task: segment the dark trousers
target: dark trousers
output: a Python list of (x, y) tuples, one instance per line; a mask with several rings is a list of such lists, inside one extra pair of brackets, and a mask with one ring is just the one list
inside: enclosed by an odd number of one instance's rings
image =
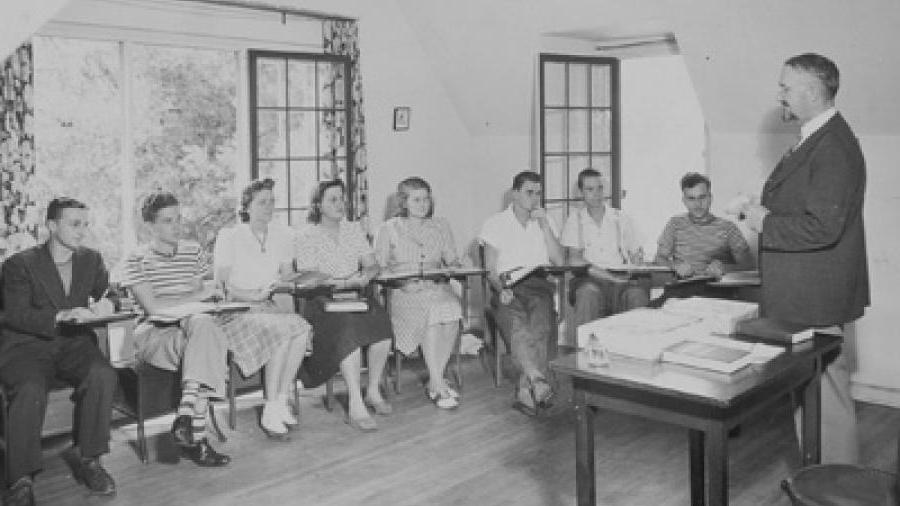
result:
[(108, 452), (112, 403), (118, 376), (95, 344), (93, 336), (79, 335), (51, 340), (34, 339), (5, 349), (3, 364), (0, 368), (0, 381), (7, 390), (9, 398), (9, 439), (6, 443), (10, 466), (9, 472), (10, 484), (22, 477), (41, 470), (41, 432), (47, 406), (48, 391), (52, 385), (61, 381), (76, 388), (71, 398), (75, 403), (73, 426), (73, 439), (84, 458), (92, 458)]
[[(554, 322), (554, 284), (542, 277), (532, 276), (521, 281), (512, 288), (514, 297), (510, 304), (500, 304), (498, 295), (494, 294), (492, 301), (501, 330), (510, 340), (512, 360), (521, 373), (535, 370), (545, 377), (548, 371), (548, 348)], [(520, 377), (520, 383), (524, 379)]]

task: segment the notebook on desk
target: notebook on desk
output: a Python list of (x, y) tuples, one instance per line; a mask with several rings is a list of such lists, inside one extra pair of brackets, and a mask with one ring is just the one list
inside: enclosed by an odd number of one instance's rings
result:
[(343, 291), (333, 293), (330, 299), (325, 302), (324, 307), (325, 312), (367, 312), (369, 308), (367, 300), (361, 297), (357, 291)]

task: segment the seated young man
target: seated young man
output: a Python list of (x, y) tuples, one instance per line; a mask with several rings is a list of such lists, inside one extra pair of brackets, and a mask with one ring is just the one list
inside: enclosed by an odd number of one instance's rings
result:
[(548, 405), (553, 394), (552, 389), (546, 378), (548, 341), (551, 335), (554, 285), (537, 271), (508, 286), (503, 280), (521, 270), (526, 271), (534, 267), (551, 263), (558, 265), (563, 263), (563, 251), (544, 209), (540, 208), (541, 190), (540, 175), (526, 170), (513, 178), (511, 206), (489, 218), (484, 224), (479, 237), (485, 248), (485, 260), (489, 280), (495, 292), (491, 303), (496, 309), (501, 331), (509, 338), (513, 360), (520, 372), (517, 391), (517, 407), (530, 414), (536, 413), (536, 408)]
[(74, 386), (73, 454), (76, 458), (75, 478), (95, 494), (112, 495), (117, 491), (114, 481), (100, 463), (100, 456), (109, 451), (109, 431), (113, 396), (117, 381), (116, 373), (96, 345), (96, 336), (89, 327), (75, 324), (74, 320), (112, 313), (113, 305), (105, 296), (108, 284), (108, 275), (100, 254), (81, 245), (87, 233), (88, 211), (84, 203), (68, 198), (56, 198), (48, 205), (46, 224), (50, 233), (49, 241), (13, 255), (3, 263), (2, 273), (6, 323), (0, 347), (0, 381), (9, 394), (9, 435), (5, 450), (8, 454), (10, 487), (5, 502), (9, 506), (34, 504), (33, 476), (41, 470), (41, 436), (49, 387), (55, 378)]
[(688, 173), (681, 179), (680, 184), (683, 196), (682, 200), (688, 213), (671, 217), (660, 236), (654, 263), (671, 266), (679, 278), (687, 278), (699, 276), (720, 277), (726, 272), (753, 268), (753, 258), (746, 240), (735, 224), (727, 220), (714, 216), (710, 211), (712, 199), (710, 180), (706, 176), (696, 173)]
[(561, 238), (562, 245), (567, 248), (570, 263), (574, 265), (589, 264), (587, 276), (574, 277), (569, 294), (570, 300), (575, 308), (575, 326), (579, 325), (617, 312), (645, 306), (649, 301), (649, 280), (632, 280), (628, 277), (614, 274), (599, 266), (608, 265), (620, 265), (642, 261), (643, 252), (635, 236), (630, 219), (621, 211), (605, 205), (603, 178), (599, 171), (589, 168), (579, 172), (577, 183), (585, 206), (573, 212), (566, 221)]
[[(252, 374), (261, 367), (276, 362), (280, 371), (282, 363), (288, 361), (292, 349), (302, 354), (309, 334), (309, 326), (282, 325), (282, 321), (260, 313), (253, 312), (220, 315), (194, 314), (181, 319), (176, 325), (159, 325), (148, 322), (142, 323), (135, 331), (137, 354), (141, 360), (164, 369), (182, 371), (182, 398), (171, 433), (183, 454), (200, 466), (213, 467), (226, 465), (231, 458), (215, 451), (210, 445), (206, 436), (206, 416), (209, 397), (225, 397), (228, 351), (232, 351), (234, 359), (244, 374)], [(180, 240), (181, 209), (177, 198), (172, 193), (158, 192), (148, 196), (142, 207), (142, 217), (150, 227), (151, 241), (131, 254), (127, 260), (123, 285), (130, 288), (138, 302), (148, 315), (157, 314), (165, 308), (189, 302), (201, 301), (219, 295), (218, 290), (204, 282), (211, 268), (207, 257), (197, 243)], [(290, 415), (287, 405), (277, 406), (267, 403), (264, 410), (283, 410), (275, 415), (286, 421)], [(273, 413), (264, 413), (263, 421), (273, 419)], [(304, 346), (294, 346), (294, 339), (300, 339)]]

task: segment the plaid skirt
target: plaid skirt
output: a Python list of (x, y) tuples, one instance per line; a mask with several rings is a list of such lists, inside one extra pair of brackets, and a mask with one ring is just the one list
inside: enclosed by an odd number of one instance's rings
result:
[(302, 335), (310, 335), (311, 326), (297, 314), (285, 312), (269, 300), (268, 302), (256, 304), (247, 312), (230, 313), (217, 316), (228, 342), (228, 348), (232, 352), (234, 361), (238, 366), (245, 377), (253, 374), (269, 361), (279, 348), (291, 340)]
[[(290, 340), (303, 335), (310, 335), (311, 326), (299, 315), (283, 310), (270, 301), (255, 305), (249, 311), (217, 315), (213, 317), (227, 344), (227, 349), (232, 352), (234, 362), (238, 365), (242, 374), (249, 377), (269, 361), (279, 348)], [(186, 337), (181, 325), (157, 325), (145, 321), (134, 331), (138, 350), (137, 356), (143, 361), (167, 370), (177, 370), (180, 366), (186, 341)], [(218, 379), (222, 374), (210, 372), (209, 377)], [(220, 384), (209, 384), (215, 390), (220, 390)], [(210, 383), (222, 383), (211, 379)], [(225, 363), (221, 367), (224, 372)]]

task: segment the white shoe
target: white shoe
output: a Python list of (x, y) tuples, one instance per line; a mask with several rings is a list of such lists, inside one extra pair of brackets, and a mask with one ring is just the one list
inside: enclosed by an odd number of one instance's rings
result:
[(263, 407), (262, 415), (260, 420), (260, 424), (264, 431), (271, 435), (285, 435), (289, 431), (282, 420), (282, 416), (279, 409), (279, 403), (271, 402), (266, 402)]
[(293, 414), (291, 409), (287, 402), (282, 403), (278, 403), (278, 408), (281, 412), (281, 421), (286, 425), (298, 425), (299, 421)]

